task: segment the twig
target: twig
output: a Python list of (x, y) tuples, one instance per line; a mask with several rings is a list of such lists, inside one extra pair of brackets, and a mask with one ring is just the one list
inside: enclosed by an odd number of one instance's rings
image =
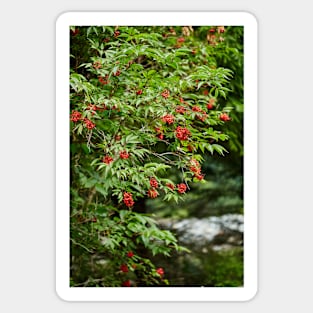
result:
[(70, 239), (73, 243), (74, 244), (79, 246), (83, 248), (90, 253), (94, 254), (92, 253), (95, 253), (83, 245), (75, 241), (74, 239), (70, 238)]

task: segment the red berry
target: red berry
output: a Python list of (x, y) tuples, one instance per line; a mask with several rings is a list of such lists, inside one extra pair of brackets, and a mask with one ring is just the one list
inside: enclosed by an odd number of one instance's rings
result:
[(90, 129), (89, 130), (93, 129), (96, 125), (90, 120), (87, 118), (85, 118), (84, 121), (86, 128)]
[(166, 114), (166, 115), (162, 117), (162, 121), (168, 124), (173, 124), (175, 119), (173, 115), (171, 114)]
[(224, 26), (219, 26), (217, 27), (218, 33), (224, 33), (225, 29)]
[(72, 113), (70, 119), (71, 121), (76, 122), (80, 120), (82, 116), (82, 114), (80, 112), (76, 111), (72, 111)]
[(129, 158), (129, 154), (125, 151), (121, 151), (120, 154), (119, 153), (121, 159), (128, 159)]
[(127, 257), (132, 258), (134, 255), (135, 254), (131, 251), (130, 250), (127, 254)]
[(186, 128), (179, 126), (178, 126), (175, 131), (175, 135), (177, 139), (182, 140), (188, 140), (188, 136), (190, 135), (190, 131)]
[(107, 78), (108, 78), (108, 76), (107, 74), (105, 78), (101, 77), (98, 77), (99, 82), (104, 85), (108, 84), (109, 82)]
[(168, 90), (164, 90), (161, 95), (165, 98), (168, 98), (170, 95)]
[(183, 114), (186, 112), (186, 108), (182, 106), (177, 106), (175, 111), (178, 113)]
[(141, 95), (143, 92), (141, 89), (136, 92), (137, 95)]
[(128, 267), (126, 264), (122, 264), (120, 267), (120, 269), (121, 271), (126, 273), (126, 272), (130, 271), (128, 269)]
[(106, 164), (110, 164), (113, 160), (114, 159), (110, 156), (105, 156), (102, 161), (102, 162)]
[(193, 145), (188, 145), (187, 148), (189, 152), (191, 152), (195, 151), (195, 147), (191, 146)]
[(227, 121), (231, 120), (227, 113), (222, 113), (219, 118), (221, 120), (226, 122)]
[(204, 176), (203, 174), (197, 173), (196, 172), (195, 177), (199, 180), (203, 180)]
[(186, 184), (182, 183), (181, 183), (177, 185), (178, 192), (182, 194), (182, 193), (186, 193), (184, 192), (188, 189), (187, 188)]
[(99, 69), (102, 68), (101, 62), (97, 61), (95, 62), (94, 62), (93, 66), (95, 69)]
[(208, 103), (207, 106), (208, 111), (209, 110), (213, 109), (213, 107), (214, 107), (212, 103)]
[(123, 288), (124, 287), (131, 287), (131, 281), (129, 280), (125, 281), (122, 283)]
[(158, 196), (158, 192), (154, 189), (149, 189), (147, 193), (149, 198), (156, 198)]
[(133, 197), (132, 199), (132, 194), (127, 192), (124, 192), (123, 197), (123, 201), (127, 207), (132, 207), (134, 204)]
[(196, 117), (197, 118), (201, 121), (204, 122), (206, 120), (207, 116), (207, 114), (205, 113), (201, 114), (197, 114)]
[(71, 30), (72, 35), (75, 36), (79, 33), (79, 29), (76, 28), (75, 30)]
[(158, 183), (156, 179), (155, 178), (151, 178), (150, 181), (150, 186), (154, 188), (158, 188)]
[(161, 276), (165, 275), (164, 274), (164, 272), (163, 268), (159, 268), (156, 270), (157, 271), (155, 272)]
[(192, 111), (197, 112), (202, 112), (202, 109), (198, 106), (194, 106), (192, 109)]

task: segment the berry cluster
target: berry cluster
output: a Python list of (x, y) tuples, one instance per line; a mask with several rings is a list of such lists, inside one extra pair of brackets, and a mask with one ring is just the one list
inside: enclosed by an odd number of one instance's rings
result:
[(162, 121), (168, 124), (173, 124), (175, 119), (173, 115), (171, 114), (166, 114), (166, 115), (162, 117)]
[(164, 271), (163, 268), (158, 268), (157, 270), (156, 268), (156, 273), (160, 275), (162, 277), (164, 275)]
[(72, 111), (72, 113), (70, 119), (70, 120), (74, 122), (78, 122), (80, 119), (81, 121), (82, 115), (80, 112), (76, 111)]
[[(225, 30), (224, 26), (218, 26), (217, 28), (213, 27), (209, 29), (207, 36), (207, 40), (209, 44), (214, 46), (218, 44), (217, 42), (217, 38), (220, 42), (224, 41), (224, 39), (221, 35)], [(218, 37), (216, 37), (215, 33), (217, 32), (218, 33)]]
[(134, 201), (132, 197), (132, 194), (127, 192), (124, 192), (123, 197), (123, 201), (127, 207), (132, 207), (134, 205)]
[(97, 61), (93, 63), (93, 67), (94, 69), (98, 69), (102, 68), (101, 62), (99, 61)]
[(184, 127), (178, 126), (175, 131), (175, 135), (177, 139), (182, 140), (188, 140), (188, 136), (190, 135), (190, 131), (186, 128)]
[(101, 161), (104, 163), (109, 165), (113, 160), (114, 159), (110, 156), (104, 156), (103, 160)]
[(150, 181), (150, 186), (154, 188), (158, 188), (158, 183), (156, 179), (155, 178), (151, 178)]
[(105, 77), (103, 77), (99, 76), (98, 79), (101, 84), (105, 85), (109, 83), (108, 76), (107, 74)]
[(202, 180), (204, 177), (204, 176), (201, 172), (201, 167), (198, 161), (194, 159), (193, 158), (190, 162), (190, 167), (189, 167), (192, 172), (194, 173), (194, 178), (195, 176), (198, 180)]
[(92, 121), (87, 118), (84, 118), (84, 123), (87, 129), (88, 128), (90, 130), (94, 128), (96, 126)]
[(126, 264), (122, 264), (120, 267), (120, 270), (125, 273), (127, 273), (129, 270), (127, 265)]
[(160, 127), (156, 127), (155, 129), (157, 133), (157, 135), (156, 135), (159, 139), (163, 140), (164, 136), (164, 135)]
[(197, 112), (200, 113), (196, 115), (197, 118), (203, 122), (207, 117), (207, 116), (206, 112), (202, 110), (199, 106), (194, 106), (192, 109), (193, 112)]
[(213, 109), (215, 103), (215, 99), (213, 98), (211, 98), (208, 103), (207, 105), (207, 109), (209, 110)]
[(171, 95), (170, 94), (168, 90), (164, 90), (161, 95), (163, 96), (161, 97), (167, 98)]
[(128, 159), (129, 157), (129, 153), (126, 152), (128, 151), (123, 150), (125, 151), (121, 151), (119, 154), (121, 159)]
[(186, 184), (182, 183), (178, 184), (177, 187), (178, 191), (180, 194), (185, 193), (185, 192), (187, 189), (187, 188)]
[(220, 120), (226, 122), (226, 121), (230, 121), (231, 119), (228, 115), (227, 113), (221, 113), (221, 115), (219, 117)]
[(151, 198), (156, 198), (158, 196), (158, 192), (154, 189), (149, 189), (147, 193), (148, 197)]
[(177, 106), (175, 111), (178, 113), (183, 114), (186, 112), (186, 108), (182, 106)]
[(127, 257), (132, 258), (134, 255), (135, 254), (131, 251), (130, 251), (128, 252), (127, 253)]
[(198, 106), (193, 106), (192, 111), (197, 112), (202, 112), (202, 109)]

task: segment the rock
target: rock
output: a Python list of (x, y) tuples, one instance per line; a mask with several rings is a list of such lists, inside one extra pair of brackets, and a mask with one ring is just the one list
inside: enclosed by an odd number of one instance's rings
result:
[(178, 221), (164, 220), (159, 221), (160, 226), (175, 232), (181, 245), (196, 246), (201, 249), (206, 248), (209, 244), (215, 251), (229, 249), (235, 246), (239, 246), (243, 244), (244, 220), (243, 215), (237, 214), (226, 214), (218, 217), (198, 218), (191, 218)]

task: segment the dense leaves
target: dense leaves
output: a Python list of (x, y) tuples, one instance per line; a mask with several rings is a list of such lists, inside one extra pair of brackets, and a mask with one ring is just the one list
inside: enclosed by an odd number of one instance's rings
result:
[[(144, 204), (146, 199), (180, 202), (190, 190), (190, 185), (204, 180), (201, 166), (206, 155), (224, 155), (228, 153), (226, 142), (233, 137), (240, 143), (241, 131), (224, 125), (232, 123), (234, 116), (240, 121), (241, 100), (242, 94), (236, 94), (240, 88), (234, 80), (237, 68), (231, 66), (233, 55), (240, 59), (238, 48), (230, 48), (228, 41), (233, 37), (232, 33), (236, 27), (106, 27), (74, 27), (70, 29), (71, 43), (70, 96), (71, 149), (71, 286), (149, 286), (167, 284), (166, 269), (160, 268), (149, 259), (148, 254), (170, 256), (172, 251), (186, 253), (187, 249), (179, 246), (175, 237), (171, 232), (159, 228), (154, 216), (145, 212)], [(235, 142), (229, 145), (230, 150), (240, 150), (241, 146)], [(175, 169), (179, 174), (170, 179), (166, 173)]]

